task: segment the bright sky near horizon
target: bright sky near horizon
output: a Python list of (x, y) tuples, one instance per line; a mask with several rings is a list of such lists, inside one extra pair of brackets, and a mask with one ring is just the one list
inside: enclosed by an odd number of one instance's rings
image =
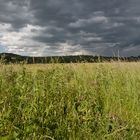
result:
[(110, 56), (119, 53), (120, 56), (135, 56), (140, 55), (140, 0), (0, 0), (0, 52), (5, 52), (14, 53), (22, 55), (38, 56), (65, 55), (77, 55), (81, 54), (88, 55), (105, 55)]

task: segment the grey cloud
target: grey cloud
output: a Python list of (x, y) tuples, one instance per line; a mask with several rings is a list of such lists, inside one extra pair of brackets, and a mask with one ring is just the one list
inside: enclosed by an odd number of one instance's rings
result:
[[(0, 24), (7, 24), (11, 25), (11, 28), (5, 29), (8, 32), (21, 32), (26, 35), (21, 35), (19, 47), (21, 50), (22, 46), (24, 51), (33, 50), (37, 53), (44, 55), (59, 55), (63, 54), (64, 50), (64, 45), (66, 46), (65, 50), (69, 54), (76, 52), (82, 52), (105, 55), (112, 55), (120, 50), (120, 55), (139, 55), (140, 49), (140, 43), (139, 39), (140, 33), (140, 12), (139, 8), (140, 2), (139, 0), (85, 0), (86, 1), (78, 0), (70, 0), (72, 1), (64, 0), (26, 0), (22, 1), (16, 0), (0, 0)], [(25, 42), (21, 43), (22, 40), (28, 40), (27, 44), (30, 44), (25, 46)], [(0, 38), (5, 35), (6, 36), (7, 34), (3, 32)], [(33, 26), (34, 28), (29, 29), (29, 25)], [(6, 38), (0, 39), (1, 43)], [(22, 31), (23, 27), (26, 30)], [(14, 43), (17, 45), (19, 43)], [(20, 45), (24, 44), (24, 46)], [(30, 55), (30, 51), (28, 54)]]
[(26, 26), (26, 25), (31, 23), (32, 14), (28, 11), (28, 8), (29, 4), (28, 0), (21, 1), (15, 0), (0, 0), (0, 22), (3, 23), (8, 23), (12, 25), (14, 29), (22, 28), (22, 27)]

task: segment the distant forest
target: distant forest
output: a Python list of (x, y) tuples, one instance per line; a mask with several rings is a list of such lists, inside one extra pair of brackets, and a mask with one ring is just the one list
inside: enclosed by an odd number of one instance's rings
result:
[(86, 55), (70, 56), (55, 56), (39, 57), (35, 57), (23, 56), (15, 54), (9, 53), (1, 53), (0, 55), (0, 59), (1, 63), (9, 64), (12, 63), (20, 63), (24, 62), (28, 64), (32, 64), (41, 63), (43, 64), (48, 63), (83, 63), (87, 62), (90, 63), (105, 62), (120, 61), (131, 62), (135, 61), (134, 62), (140, 61), (140, 56), (134, 57), (135, 56), (125, 57), (115, 57), (109, 56), (111, 57), (105, 56), (96, 56)]

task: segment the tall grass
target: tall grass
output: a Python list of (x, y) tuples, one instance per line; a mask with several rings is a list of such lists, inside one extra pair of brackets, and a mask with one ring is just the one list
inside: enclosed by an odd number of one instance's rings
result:
[(140, 136), (140, 67), (140, 63), (107, 63), (103, 64), (65, 64), (37, 65), (0, 65), (0, 139), (5, 140), (58, 140), (111, 140), (139, 140)]

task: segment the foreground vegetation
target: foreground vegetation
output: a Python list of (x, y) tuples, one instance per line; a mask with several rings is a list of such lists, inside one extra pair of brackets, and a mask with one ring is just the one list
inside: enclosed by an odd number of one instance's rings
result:
[(100, 63), (98, 64), (61, 64), (39, 65), (0, 65), (0, 139), (5, 140), (17, 139), (22, 140), (89, 140), (138, 140), (140, 137), (140, 69), (140, 63)]

